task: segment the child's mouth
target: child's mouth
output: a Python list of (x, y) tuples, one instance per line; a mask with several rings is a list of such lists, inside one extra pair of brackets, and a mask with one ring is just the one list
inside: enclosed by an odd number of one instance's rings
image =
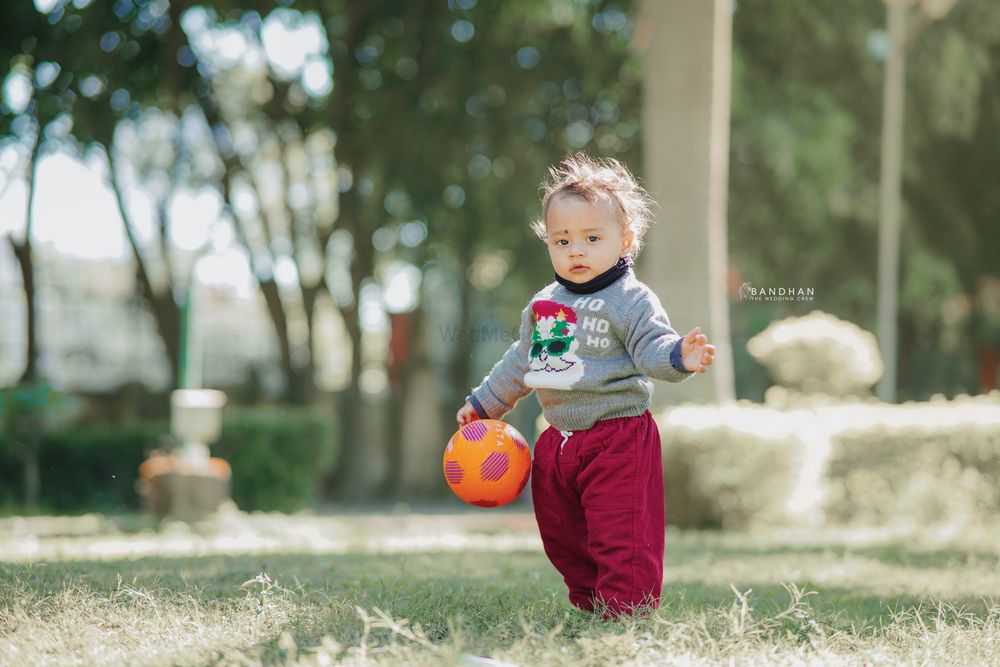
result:
[(585, 272), (588, 268), (588, 267), (580, 265), (578, 265), (571, 268), (571, 272), (576, 273)]

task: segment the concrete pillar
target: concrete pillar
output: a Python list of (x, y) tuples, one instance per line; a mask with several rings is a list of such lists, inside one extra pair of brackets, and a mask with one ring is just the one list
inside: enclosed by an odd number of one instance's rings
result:
[(637, 275), (659, 295), (675, 329), (683, 335), (697, 324), (716, 347), (715, 362), (708, 372), (678, 385), (658, 382), (654, 397), (654, 408), (683, 401), (704, 402), (730, 402), (735, 394), (730, 336), (727, 285), (727, 202), (730, 104), (732, 0), (645, 0), (637, 24), (635, 45), (644, 58), (645, 73), (643, 133), (645, 183), (660, 207), (637, 267)]

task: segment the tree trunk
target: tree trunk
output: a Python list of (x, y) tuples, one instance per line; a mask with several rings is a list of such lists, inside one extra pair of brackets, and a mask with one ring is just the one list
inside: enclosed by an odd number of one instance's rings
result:
[(472, 248), (461, 248), (458, 253), (459, 271), (458, 289), (459, 293), (459, 317), (456, 334), (453, 340), (453, 352), (449, 362), (449, 388), (441, 409), (444, 423), (457, 425), (455, 415), (464, 404), (465, 398), (481, 378), (472, 379), (472, 368), (473, 344), (468, 334), (472, 321), (471, 303), (472, 291), (468, 281), (463, 277), (467, 275)]
[(24, 497), (25, 505), (30, 508), (38, 507), (40, 501), (41, 485), (40, 472), (38, 458), (38, 434), (27, 435), (28, 441), (24, 442), (25, 450), (23, 463)]
[(340, 428), (340, 434), (336, 467), (327, 486), (329, 494), (332, 498), (339, 500), (356, 500), (364, 496), (366, 485), (363, 472), (364, 461), (358, 450), (364, 448), (367, 444), (362, 436), (364, 421), (362, 415), (363, 405), (360, 386), (360, 379), (362, 362), (361, 333), (356, 299), (354, 304), (342, 309), (345, 326), (348, 332), (352, 348), (350, 379), (347, 386), (337, 395), (337, 417)]
[[(332, 497), (339, 500), (357, 500), (367, 497), (379, 484), (372, 485), (370, 469), (373, 449), (381, 445), (370, 436), (364, 413), (366, 407), (360, 387), (362, 368), (362, 331), (359, 318), (362, 281), (371, 275), (374, 265), (374, 251), (371, 244), (370, 232), (363, 219), (365, 208), (356, 186), (341, 195), (339, 217), (340, 226), (351, 234), (355, 255), (350, 266), (353, 300), (352, 304), (340, 310), (352, 347), (350, 381), (337, 398), (339, 408), (338, 417), (341, 427), (340, 456), (328, 488)], [(365, 33), (370, 14), (363, 3), (349, 4), (345, 13), (346, 27), (343, 40), (347, 47), (342, 57), (334, 57), (334, 88), (341, 92), (334, 96), (330, 111), (330, 125), (338, 134), (335, 156), (338, 164), (351, 168), (356, 183), (360, 180), (368, 161), (368, 153), (363, 146), (356, 145), (352, 132), (352, 105), (357, 85), (353, 56)], [(370, 196), (370, 201), (381, 201), (380, 197)]]
[(984, 345), (977, 348), (978, 374), (978, 379), (979, 393), (986, 394), (997, 388), (998, 369), (1000, 371), (1000, 348), (993, 346), (986, 346)]
[(698, 324), (718, 351), (710, 374), (653, 393), (654, 410), (672, 402), (733, 402), (735, 391), (727, 292), (727, 241), (726, 210), (728, 175), (732, 6), (727, 0), (678, 0), (671, 2), (645, 0), (637, 44), (644, 53), (646, 65), (643, 92), (643, 147), (646, 185), (662, 207), (636, 271), (667, 305), (672, 325), (682, 336)]
[(25, 298), (26, 318), (26, 344), (24, 368), (18, 383), (32, 382), (37, 376), (37, 325), (36, 320), (37, 308), (36, 304), (32, 247), (30, 237), (26, 234), (25, 239), (20, 242), (14, 240), (13, 236), (9, 236), (8, 240), (12, 248), (19, 267), (22, 279), (22, 286)]
[[(251, 274), (257, 281), (265, 301), (278, 343), (280, 364), (285, 380), (285, 397), (290, 402), (303, 404), (306, 400), (297, 400), (298, 396), (297, 391), (300, 386), (292, 358), (286, 313), (279, 289), (273, 275), (263, 275), (256, 260), (254, 251), (235, 211), (231, 189), (231, 180), (243, 169), (237, 156), (226, 157), (218, 144), (220, 159), (223, 163), (225, 173), (221, 179), (223, 200), (232, 213), (233, 227), (237, 238), (246, 251)], [(211, 104), (199, 97), (199, 103), (207, 122), (211, 128), (224, 125), (217, 109)], [(217, 134), (212, 132), (213, 138)]]
[(35, 289), (32, 241), (33, 221), (33, 206), (36, 193), (38, 160), (42, 142), (42, 128), (39, 124), (38, 134), (32, 146), (28, 167), (28, 193), (25, 217), (25, 231), (23, 241), (17, 242), (12, 235), (8, 237), (20, 270), (26, 310), (26, 340), (25, 363), (18, 383), (29, 383), (37, 379), (37, 360), (38, 356), (37, 335), (37, 307)]
[[(32, 241), (33, 221), (33, 206), (37, 188), (37, 170), (42, 140), (42, 128), (40, 123), (37, 135), (33, 143), (27, 170), (28, 178), (28, 193), (25, 217), (25, 229), (23, 241), (17, 242), (11, 234), (8, 239), (20, 270), (26, 310), (26, 343), (24, 368), (18, 382), (19, 386), (30, 387), (38, 378), (37, 307)], [(38, 450), (41, 427), (39, 413), (33, 408), (28, 408), (25, 415), (14, 414), (13, 419), (23, 422), (13, 430), (23, 449), (22, 463), (24, 502), (27, 507), (37, 507), (40, 500), (41, 484), (38, 457)]]
[(321, 279), (318, 284), (310, 286), (302, 284), (301, 290), (306, 321), (306, 328), (308, 356), (306, 364), (298, 369), (299, 387), (298, 391), (303, 403), (310, 403), (316, 398), (317, 390), (315, 375), (316, 371), (315, 326), (316, 303), (322, 290), (326, 289), (325, 279)]
[[(362, 221), (363, 207), (355, 188), (344, 194), (341, 209), (341, 217), (347, 230), (353, 235), (354, 257), (350, 267), (353, 298), (352, 304), (340, 310), (351, 341), (352, 355), (350, 382), (339, 399), (340, 409), (338, 416), (342, 427), (339, 462), (328, 487), (333, 497), (342, 500), (359, 500), (378, 490), (382, 486), (372, 473), (372, 461), (377, 458), (381, 444), (367, 428), (364, 413), (366, 409), (360, 386), (362, 367), (362, 332), (359, 316), (362, 281), (372, 275), (374, 268), (374, 250), (370, 241), (370, 235)], [(360, 167), (355, 164), (356, 173), (360, 173)], [(373, 201), (381, 201), (379, 197), (372, 196)]]
[(113, 156), (113, 150), (109, 144), (104, 147), (109, 160), (110, 181), (116, 204), (136, 263), (140, 292), (147, 302), (154, 317), (157, 331), (163, 343), (169, 361), (171, 385), (176, 387), (180, 365), (181, 311), (173, 296), (172, 288), (169, 281), (166, 289), (161, 292), (154, 287), (126, 209), (124, 197), (118, 177), (117, 161)]
[(409, 401), (418, 399), (411, 395), (412, 381), (415, 371), (427, 365), (423, 336), (423, 311), (421, 307), (412, 312), (392, 315), (393, 327), (390, 366), (390, 397), (386, 418), (388, 423), (387, 442), (388, 470), (380, 495), (387, 497), (399, 497), (401, 489), (404, 465), (408, 464), (407, 458), (416, 453), (405, 449), (403, 444), (406, 437), (405, 408)]
[(302, 403), (295, 398), (298, 391), (295, 365), (292, 358), (287, 316), (283, 305), (278, 286), (273, 277), (265, 279), (258, 276), (258, 283), (265, 300), (270, 317), (275, 329), (278, 342), (280, 361), (281, 367), (286, 380), (285, 395), (288, 401), (294, 403)]

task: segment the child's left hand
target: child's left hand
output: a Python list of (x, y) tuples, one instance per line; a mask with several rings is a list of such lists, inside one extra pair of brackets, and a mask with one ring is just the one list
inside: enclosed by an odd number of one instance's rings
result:
[(685, 336), (681, 343), (681, 361), (686, 370), (704, 373), (714, 360), (715, 347), (708, 343), (707, 337), (701, 333), (700, 327), (696, 326)]

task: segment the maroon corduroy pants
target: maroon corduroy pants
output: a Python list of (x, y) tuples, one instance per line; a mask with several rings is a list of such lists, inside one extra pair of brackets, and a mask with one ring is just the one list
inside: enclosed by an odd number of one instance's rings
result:
[(662, 586), (665, 530), (661, 444), (656, 424), (649, 410), (640, 416), (600, 420), (590, 429), (572, 432), (549, 427), (539, 437), (535, 445), (531, 484), (533, 505), (545, 552), (565, 580), (572, 605), (591, 612), (604, 603), (606, 617), (633, 613), (638, 606), (659, 607)]

